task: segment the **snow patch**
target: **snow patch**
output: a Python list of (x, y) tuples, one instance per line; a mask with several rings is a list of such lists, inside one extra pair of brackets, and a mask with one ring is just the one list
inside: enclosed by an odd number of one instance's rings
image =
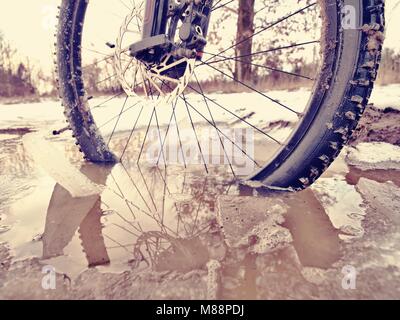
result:
[(400, 84), (391, 84), (393, 85), (381, 86), (375, 86), (371, 96), (370, 101), (376, 108), (383, 110), (388, 108), (392, 108), (400, 111)]
[(390, 144), (382, 142), (374, 142), (370, 143), (361, 143), (356, 146), (356, 148), (349, 148), (346, 160), (348, 164), (358, 167), (364, 170), (384, 169), (385, 170), (395, 170), (400, 169), (400, 147)]

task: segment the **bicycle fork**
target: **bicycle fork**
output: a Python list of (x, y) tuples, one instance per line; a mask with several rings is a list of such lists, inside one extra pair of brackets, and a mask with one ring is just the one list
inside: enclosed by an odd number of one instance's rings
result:
[(166, 54), (171, 54), (177, 58), (185, 57), (201, 59), (203, 50), (207, 43), (206, 39), (212, 10), (213, 0), (146, 0), (142, 29), (142, 39), (130, 46), (130, 54), (138, 59), (148, 63), (153, 63), (159, 61)]

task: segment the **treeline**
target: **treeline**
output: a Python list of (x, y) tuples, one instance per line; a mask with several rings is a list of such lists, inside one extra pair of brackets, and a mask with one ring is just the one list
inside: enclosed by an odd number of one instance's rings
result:
[[(33, 70), (28, 58), (22, 59), (0, 33), (0, 98), (16, 101), (28, 98), (57, 97), (57, 91), (55, 75), (46, 75), (40, 70)], [(274, 71), (282, 68), (283, 61), (278, 59), (283, 55), (271, 55), (269, 60), (259, 63), (267, 63), (270, 71), (266, 73), (261, 68), (253, 67), (250, 71), (253, 76), (248, 79), (243, 76), (238, 79), (261, 90), (276, 89), (294, 89), (307, 86), (313, 83), (305, 79), (294, 77), (288, 73)], [(84, 79), (87, 91), (91, 95), (107, 95), (119, 92), (121, 88), (115, 76), (111, 59), (94, 62), (85, 68)], [(382, 54), (382, 60), (377, 83), (381, 85), (400, 83), (400, 53), (386, 47)], [(217, 74), (207, 79), (201, 80), (203, 89), (209, 92), (239, 92), (247, 89), (243, 86)], [(313, 62), (304, 61), (300, 59), (288, 62), (285, 58), (286, 69), (291, 73), (313, 76), (317, 73), (317, 61)], [(237, 77), (238, 64), (232, 63), (222, 65), (233, 78)], [(242, 69), (242, 75), (249, 71)]]
[(28, 59), (24, 62), (15, 63), (18, 61), (17, 52), (4, 38), (0, 32), (0, 96), (8, 98), (13, 97), (24, 97), (33, 95), (37, 93), (37, 89), (33, 79), (31, 66)]
[(386, 48), (382, 54), (382, 61), (380, 67), (379, 75), (377, 81), (378, 84), (385, 85), (396, 83), (400, 83), (400, 53), (396, 53), (393, 49)]

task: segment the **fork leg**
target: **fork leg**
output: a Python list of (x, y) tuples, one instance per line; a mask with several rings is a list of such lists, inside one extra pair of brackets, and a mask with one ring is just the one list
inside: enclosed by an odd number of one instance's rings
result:
[(169, 7), (169, 0), (147, 0), (146, 2), (144, 15), (142, 35), (143, 40), (150, 37), (161, 35), (166, 33), (168, 9)]

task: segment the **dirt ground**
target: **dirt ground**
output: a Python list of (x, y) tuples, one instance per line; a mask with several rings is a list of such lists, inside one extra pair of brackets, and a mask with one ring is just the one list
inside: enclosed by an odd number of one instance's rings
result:
[[(70, 181), (56, 182), (34, 162), (22, 143), (22, 137), (27, 131), (0, 131), (1, 170), (0, 195), (0, 299), (400, 299), (400, 151), (396, 149), (385, 161), (370, 159), (357, 162), (353, 148), (347, 148), (325, 175), (311, 189), (295, 194), (271, 193), (234, 184), (218, 169), (205, 177), (198, 168), (161, 170), (139, 169), (132, 164), (110, 168), (81, 164), (81, 172), (91, 181), (105, 185), (105, 189), (99, 193), (74, 198), (64, 186)], [(370, 106), (351, 144), (356, 146), (365, 141), (373, 154), (388, 146), (372, 143), (385, 141), (400, 146), (400, 112), (390, 109), (383, 112)], [(54, 144), (69, 151), (70, 139), (55, 139)]]
[(392, 108), (388, 108), (383, 111), (373, 106), (369, 106), (361, 120), (352, 140), (352, 144), (355, 145), (361, 142), (374, 142), (374, 141), (390, 143), (396, 145), (400, 145), (400, 111)]

